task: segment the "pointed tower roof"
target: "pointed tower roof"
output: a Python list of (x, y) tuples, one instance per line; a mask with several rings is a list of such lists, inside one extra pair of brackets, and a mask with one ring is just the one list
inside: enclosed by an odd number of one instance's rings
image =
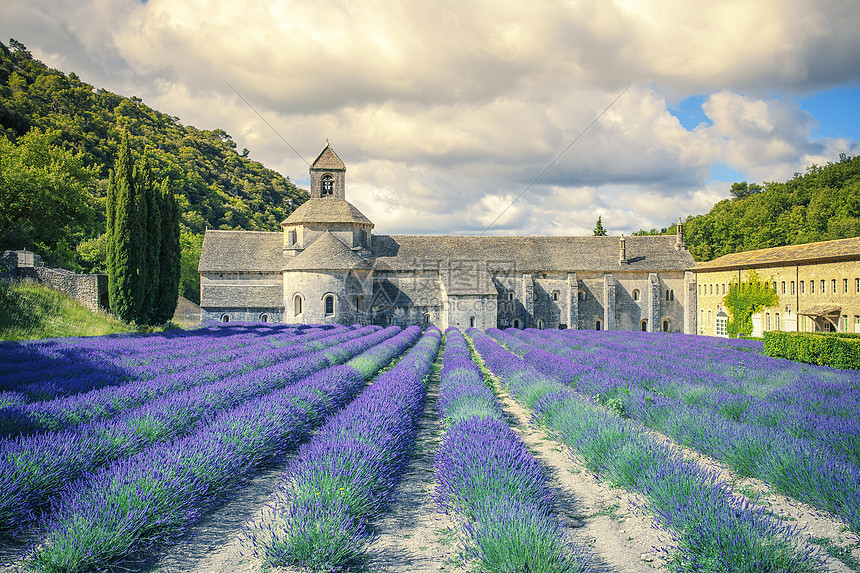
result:
[(335, 152), (333, 151), (327, 139), (326, 145), (316, 158), (310, 165), (310, 169), (337, 170), (346, 170), (345, 165)]
[(317, 270), (371, 270), (369, 263), (359, 256), (327, 230), (309, 246), (284, 266), (283, 270), (288, 271)]
[(292, 213), (281, 224), (282, 226), (307, 223), (327, 224), (340, 223), (358, 223), (373, 226), (373, 223), (354, 206), (350, 203), (343, 199), (331, 198), (312, 198), (304, 203)]

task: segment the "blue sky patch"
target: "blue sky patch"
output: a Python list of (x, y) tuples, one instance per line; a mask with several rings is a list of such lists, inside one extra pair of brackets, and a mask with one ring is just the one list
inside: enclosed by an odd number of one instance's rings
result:
[(678, 119), (683, 127), (689, 131), (694, 129), (703, 123), (706, 127), (712, 125), (712, 121), (706, 116), (701, 106), (707, 98), (703, 95), (694, 95), (683, 100), (676, 106), (671, 106), (668, 111)]
[(840, 87), (816, 93), (809, 97), (798, 99), (802, 108), (814, 116), (819, 122), (818, 128), (813, 130), (811, 134), (813, 138), (824, 137), (842, 137), (854, 140), (860, 139), (860, 87)]
[(719, 181), (731, 183), (745, 181), (751, 182), (743, 172), (731, 168), (723, 163), (714, 163), (711, 167), (707, 182), (708, 183)]

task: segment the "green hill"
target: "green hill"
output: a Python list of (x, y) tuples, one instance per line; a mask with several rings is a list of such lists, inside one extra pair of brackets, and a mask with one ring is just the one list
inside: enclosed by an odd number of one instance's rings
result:
[[(9, 48), (0, 42), (0, 140), (6, 140), (5, 152), (11, 154), (31, 129), (38, 129), (69, 154), (65, 161), (74, 156), (82, 163), (85, 173), (77, 173), (86, 204), (60, 229), (49, 229), (39, 224), (0, 225), (0, 251), (10, 248), (26, 248), (38, 251), (49, 264), (84, 272), (103, 271), (103, 246), (98, 239), (105, 233), (104, 197), (109, 171), (113, 165), (122, 130), (129, 129), (133, 151), (139, 154), (147, 151), (157, 180), (168, 179), (171, 189), (178, 197), (182, 214), (184, 274), (184, 295), (195, 300), (196, 264), (201, 237), (205, 228), (260, 230), (280, 231), (279, 223), (308, 198), (307, 193), (276, 172), (248, 158), (248, 149), (238, 151), (230, 135), (220, 129), (209, 131), (183, 125), (179, 118), (149, 108), (138, 97), (125, 97), (85, 83), (74, 73), (68, 74), (52, 69), (33, 57), (21, 43), (11, 39)], [(0, 209), (7, 206), (0, 190)]]
[(135, 327), (125, 323), (106, 313), (89, 310), (65, 294), (45, 286), (29, 282), (11, 283), (0, 281), (0, 340), (22, 340), (71, 336), (93, 336), (136, 331)]
[[(685, 241), (696, 261), (707, 261), (727, 254), (765, 248), (860, 236), (860, 156), (851, 158), (842, 155), (839, 162), (830, 163), (823, 167), (811, 165), (804, 174), (796, 173), (793, 178), (785, 182), (768, 182), (760, 185), (741, 182), (733, 184), (731, 190), (732, 198), (718, 202), (707, 214), (689, 216), (685, 222)], [(661, 234), (675, 234), (676, 225), (661, 230), (639, 231), (633, 235)]]

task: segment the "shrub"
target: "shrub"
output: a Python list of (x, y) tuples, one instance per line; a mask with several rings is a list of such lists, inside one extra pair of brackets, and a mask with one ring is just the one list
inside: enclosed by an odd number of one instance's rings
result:
[(764, 351), (770, 357), (786, 358), (797, 361), (843, 369), (860, 369), (860, 340), (851, 337), (805, 333), (777, 332), (764, 332)]

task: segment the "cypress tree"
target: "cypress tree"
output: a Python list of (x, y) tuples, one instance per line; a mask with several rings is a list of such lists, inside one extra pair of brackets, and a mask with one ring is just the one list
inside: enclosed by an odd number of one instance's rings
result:
[(132, 234), (130, 243), (134, 251), (130, 255), (131, 265), (133, 269), (132, 289), (134, 301), (134, 315), (133, 320), (139, 324), (146, 324), (148, 315), (150, 309), (144, 306), (144, 300), (148, 277), (147, 268), (148, 264), (147, 227), (147, 207), (146, 186), (150, 184), (151, 176), (148, 172), (148, 164), (146, 160), (137, 160), (134, 167), (134, 212), (132, 220)]
[(134, 170), (129, 144), (129, 136), (126, 130), (122, 136), (117, 159), (109, 180), (108, 195), (108, 284), (110, 309), (123, 320), (129, 322), (136, 318), (139, 299), (135, 299), (135, 281), (139, 268), (136, 250), (137, 212), (135, 199)]
[(162, 198), (160, 189), (154, 184), (148, 155), (144, 154), (139, 163), (137, 182), (139, 196), (145, 204), (146, 210), (146, 216), (142, 222), (143, 232), (141, 236), (141, 242), (145, 255), (141, 270), (141, 306), (138, 317), (138, 323), (155, 324), (153, 320), (156, 310), (156, 302), (159, 283), (161, 248), (162, 219), (161, 206)]
[(179, 209), (175, 198), (168, 187), (166, 178), (161, 184), (160, 195), (161, 199), (160, 208), (161, 218), (160, 269), (153, 321), (157, 325), (172, 319), (177, 303), (181, 268), (180, 245)]

